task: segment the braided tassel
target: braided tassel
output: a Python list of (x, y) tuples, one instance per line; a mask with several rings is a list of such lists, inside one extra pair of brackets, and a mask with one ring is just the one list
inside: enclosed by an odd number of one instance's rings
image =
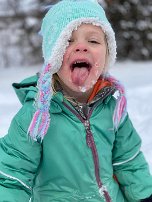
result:
[(116, 98), (117, 100), (116, 105), (113, 116), (113, 121), (115, 129), (118, 129), (119, 124), (123, 121), (126, 115), (126, 107), (127, 103), (125, 95), (124, 88), (120, 83), (120, 82), (113, 77), (109, 75), (108, 74), (105, 78), (109, 81), (114, 84), (114, 85), (118, 91), (114, 92), (117, 94), (117, 98)]
[(120, 96), (117, 101), (113, 116), (113, 120), (115, 128), (117, 129), (119, 125), (124, 119), (126, 115), (126, 99), (124, 95), (120, 95)]
[(42, 141), (44, 137), (47, 132), (50, 122), (50, 115), (49, 113), (50, 103), (52, 95), (51, 80), (52, 82), (52, 75), (50, 71), (50, 69), (51, 67), (49, 63), (48, 65), (44, 66), (44, 68), (43, 68), (37, 85), (38, 91), (37, 97), (36, 97), (34, 105), (36, 109), (36, 112), (35, 112), (32, 120), (28, 130), (29, 135), (33, 138), (32, 139), (36, 141), (40, 139)]

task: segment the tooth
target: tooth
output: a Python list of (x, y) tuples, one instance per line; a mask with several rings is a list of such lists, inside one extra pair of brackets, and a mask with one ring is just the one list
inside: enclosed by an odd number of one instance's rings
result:
[(85, 61), (78, 61), (74, 62), (74, 66), (75, 65), (82, 63), (87, 63), (85, 64), (89, 65), (89, 63)]

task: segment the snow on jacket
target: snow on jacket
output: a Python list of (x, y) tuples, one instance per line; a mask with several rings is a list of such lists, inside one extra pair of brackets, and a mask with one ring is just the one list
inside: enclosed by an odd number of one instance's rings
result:
[[(34, 112), (33, 102), (37, 91), (36, 87), (37, 79), (37, 75), (25, 80), (19, 84), (13, 84), (20, 101), (23, 105), (12, 121), (7, 135), (0, 139), (0, 201), (15, 202), (28, 202), (31, 197), (31, 202), (78, 202), (82, 201), (89, 202), (105, 202), (102, 192), (100, 194), (95, 171), (95, 166), (92, 152), (86, 141), (86, 132), (85, 123), (75, 115), (75, 109), (63, 96), (61, 92), (56, 93), (53, 97), (50, 108), (51, 118), (51, 123), (48, 131), (42, 143), (33, 140), (26, 134)], [(141, 145), (141, 141), (130, 120), (128, 114), (119, 126), (117, 130), (114, 130), (112, 116), (116, 103), (116, 99), (111, 92), (105, 99), (101, 99), (91, 112), (89, 119), (91, 132), (93, 136), (99, 159), (99, 171), (101, 180), (104, 186), (107, 190), (113, 202), (135, 202), (150, 196), (152, 192), (152, 178), (149, 173), (148, 166), (140, 149)]]

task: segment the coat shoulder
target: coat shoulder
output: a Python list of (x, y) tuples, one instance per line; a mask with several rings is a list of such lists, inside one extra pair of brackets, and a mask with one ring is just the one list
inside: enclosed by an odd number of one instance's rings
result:
[(13, 83), (12, 85), (18, 98), (21, 103), (22, 104), (23, 104), (27, 101), (32, 100), (34, 100), (37, 92), (37, 88), (38, 74), (35, 75), (30, 77), (29, 77), (25, 79), (19, 83)]

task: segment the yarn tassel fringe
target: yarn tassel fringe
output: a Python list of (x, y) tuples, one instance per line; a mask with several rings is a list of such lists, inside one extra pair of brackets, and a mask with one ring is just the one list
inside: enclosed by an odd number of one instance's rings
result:
[(37, 111), (36, 111), (34, 115), (31, 123), (29, 127), (28, 134), (30, 134), (30, 135), (33, 140), (38, 141), (38, 140), (42, 141), (45, 135), (46, 134), (49, 127), (50, 121), (50, 117), (49, 113), (43, 113), (39, 110)]

